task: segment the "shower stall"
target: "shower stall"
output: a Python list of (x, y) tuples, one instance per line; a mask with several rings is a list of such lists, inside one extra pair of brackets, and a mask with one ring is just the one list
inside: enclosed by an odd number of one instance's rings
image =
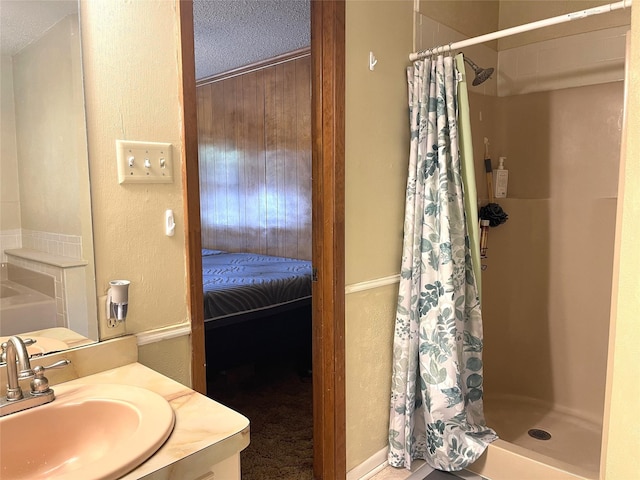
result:
[[(599, 477), (604, 408), (620, 150), (624, 103), (625, 35), (630, 26), (622, 25), (527, 42), (509, 41), (492, 48), (479, 44), (462, 50), (482, 66), (497, 66), (490, 80), (468, 88), (479, 205), (488, 202), (483, 155), (484, 139), (489, 139), (495, 169), (498, 157), (505, 157), (509, 175), (508, 198), (495, 199), (510, 217), (506, 223), (489, 229), (487, 256), (483, 259), (482, 300), (484, 335), (484, 404), (487, 423), (501, 437), (468, 469), (492, 479), (595, 479)], [(418, 14), (418, 44), (424, 48), (459, 41), (462, 35), (434, 19)], [(478, 66), (468, 62), (476, 75)], [(429, 36), (432, 31), (438, 32), (439, 38)]]
[(503, 439), (554, 460), (554, 464), (587, 478), (598, 477), (605, 387), (618, 173), (623, 92), (622, 81), (602, 84), (497, 98), (491, 115), (498, 129), (495, 142), (508, 152), (510, 175), (510, 198), (499, 200), (509, 215), (509, 222), (490, 231), (483, 280), (483, 311), (485, 338), (485, 410), (487, 421)]

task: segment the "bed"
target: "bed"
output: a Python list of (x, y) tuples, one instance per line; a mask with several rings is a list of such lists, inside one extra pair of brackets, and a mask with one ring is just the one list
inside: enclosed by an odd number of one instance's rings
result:
[(231, 253), (219, 250), (203, 249), (202, 255), (205, 322), (206, 328), (213, 328), (264, 316), (310, 304), (312, 272), (311, 262), (302, 260), (250, 253)]
[(203, 249), (202, 255), (207, 364), (216, 369), (227, 368), (233, 364), (256, 360), (257, 356), (295, 350), (295, 354), (308, 358), (310, 350), (312, 269), (311, 262), (302, 260), (250, 253), (232, 253), (219, 250)]

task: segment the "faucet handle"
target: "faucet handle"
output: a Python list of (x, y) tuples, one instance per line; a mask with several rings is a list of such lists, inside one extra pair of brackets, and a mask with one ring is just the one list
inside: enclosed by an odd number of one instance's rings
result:
[(63, 359), (61, 360), (56, 362), (51, 365), (45, 367), (41, 366), (34, 367), (34, 370), (39, 369), (45, 370), (62, 368), (70, 364), (72, 362), (71, 361), (67, 359)]
[(71, 363), (70, 360), (64, 359), (45, 367), (41, 366), (35, 366), (33, 370), (35, 374), (30, 384), (31, 388), (31, 393), (34, 395), (40, 395), (49, 393), (50, 389), (48, 379), (44, 375), (45, 370), (52, 369), (62, 368), (66, 366)]

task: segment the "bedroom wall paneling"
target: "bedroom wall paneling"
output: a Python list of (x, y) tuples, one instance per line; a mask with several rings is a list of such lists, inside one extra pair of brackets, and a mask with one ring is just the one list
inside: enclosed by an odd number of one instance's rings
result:
[(249, 252), (311, 260), (311, 98), (310, 55), (308, 50), (284, 61), (281, 57), (254, 67), (214, 77), (197, 86), (197, 95), (202, 237), (202, 246), (234, 252)]

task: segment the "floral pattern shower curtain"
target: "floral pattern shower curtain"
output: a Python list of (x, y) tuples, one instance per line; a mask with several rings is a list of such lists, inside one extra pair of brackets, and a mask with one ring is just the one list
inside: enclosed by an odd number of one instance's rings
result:
[(478, 458), (496, 437), (495, 432), (486, 426), (483, 413), (482, 326), (480, 306), (465, 219), (460, 153), (458, 144), (457, 91), (458, 74), (452, 57), (440, 57), (414, 62), (408, 70), (411, 144), (406, 200), (404, 245), (395, 329), (389, 444), (389, 462), (392, 466), (409, 468), (413, 459), (423, 459), (434, 468), (449, 471), (461, 470)]

